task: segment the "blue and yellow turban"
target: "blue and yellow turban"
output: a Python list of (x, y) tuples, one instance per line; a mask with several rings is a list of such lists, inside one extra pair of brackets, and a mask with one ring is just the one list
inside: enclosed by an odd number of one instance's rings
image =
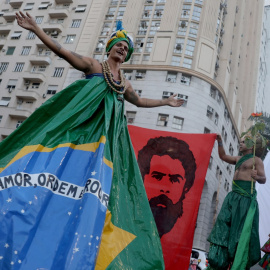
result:
[(120, 21), (117, 22), (117, 27), (116, 32), (115, 32), (111, 35), (110, 39), (107, 43), (106, 48), (106, 52), (109, 52), (114, 45), (118, 42), (122, 41), (126, 41), (128, 45), (129, 49), (125, 60), (126, 63), (130, 58), (134, 50), (133, 47), (133, 42), (130, 36), (127, 35), (127, 33), (122, 26), (122, 22)]

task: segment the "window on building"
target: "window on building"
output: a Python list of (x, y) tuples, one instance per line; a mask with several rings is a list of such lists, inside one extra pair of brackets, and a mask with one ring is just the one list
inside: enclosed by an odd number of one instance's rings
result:
[(202, 8), (200, 7), (194, 6), (193, 10), (192, 19), (192, 20), (196, 21), (200, 21), (200, 17)]
[(144, 45), (144, 40), (146, 39), (142, 38), (136, 38), (134, 46), (134, 52), (142, 52), (142, 49)]
[(166, 99), (170, 97), (170, 96), (174, 94), (173, 92), (163, 91), (162, 98), (162, 99)]
[(222, 172), (219, 167), (220, 166), (217, 166), (216, 171), (216, 178), (219, 180), (221, 180), (222, 176)]
[(1, 62), (0, 65), (0, 72), (5, 72), (7, 70), (9, 63), (7, 62)]
[(54, 72), (53, 77), (62, 77), (64, 70), (64, 68), (60, 67), (56, 67)]
[(135, 79), (138, 80), (144, 80), (146, 75), (146, 71), (144, 70), (137, 70), (135, 75)]
[(0, 124), (3, 118), (2, 114), (1, 116), (0, 114)]
[(34, 89), (38, 89), (40, 87), (40, 83), (32, 83), (32, 87), (30, 88)]
[(26, 3), (26, 5), (24, 9), (25, 10), (32, 10), (34, 5), (34, 3)]
[(164, 10), (164, 5), (157, 5), (155, 8), (154, 14), (153, 18), (160, 19), (162, 17)]
[(175, 116), (173, 117), (172, 128), (180, 130), (182, 130), (183, 126), (184, 119), (180, 117)]
[(230, 155), (234, 156), (233, 155), (234, 149), (233, 148), (231, 142), (229, 146), (229, 151)]
[(204, 134), (209, 134), (211, 132), (210, 129), (209, 129), (205, 127), (204, 130)]
[(15, 67), (13, 71), (14, 72), (22, 72), (23, 68), (25, 64), (26, 63), (16, 63)]
[(18, 80), (16, 79), (10, 79), (8, 82), (7, 89), (11, 90), (14, 89), (15, 89), (16, 85)]
[(123, 70), (123, 73), (125, 77), (125, 79), (130, 80), (132, 80), (133, 71), (131, 70)]
[(0, 106), (8, 106), (11, 98), (9, 97), (2, 97), (0, 101)]
[(158, 117), (157, 125), (160, 126), (164, 126), (166, 127), (168, 123), (169, 115), (161, 114), (159, 114)]
[(65, 42), (66, 43), (72, 44), (74, 42), (76, 35), (67, 35)]
[(147, 38), (147, 44), (146, 42), (145, 52), (146, 52), (150, 53), (152, 49), (153, 45), (154, 38), (150, 37), (151, 38)]
[(23, 31), (16, 31), (11, 35), (11, 39), (20, 39), (22, 32)]
[(14, 52), (16, 47), (8, 47), (6, 54), (7, 55), (13, 55)]
[(39, 65), (41, 66), (37, 65), (34, 65), (31, 70), (32, 73), (44, 72), (46, 70), (47, 66), (45, 65)]
[(214, 99), (216, 99), (217, 91), (215, 88), (211, 87), (210, 90), (210, 96)]
[(182, 75), (181, 79), (181, 83), (186, 85), (190, 85), (191, 81), (191, 76), (186, 75)]
[(35, 39), (36, 35), (36, 34), (31, 31), (29, 31), (26, 39), (31, 39), (29, 40), (34, 39)]
[(44, 17), (42, 16), (37, 16), (35, 19), (35, 20), (37, 24), (41, 24), (43, 20)]
[(73, 21), (72, 19), (71, 28), (79, 28), (81, 23), (81, 19), (74, 19)]
[(42, 10), (41, 9), (45, 10), (43, 9), (47, 9), (50, 3), (48, 2), (41, 2), (41, 3), (38, 8), (38, 9)]
[(231, 134), (233, 138), (234, 141), (236, 137), (236, 133), (234, 127), (232, 126)]
[(186, 34), (188, 26), (188, 21), (183, 21), (183, 20), (179, 22), (177, 35), (184, 36), (186, 36)]
[(166, 82), (167, 81), (172, 83), (176, 83), (177, 76), (177, 72), (167, 72)]
[(136, 112), (134, 111), (127, 111), (126, 113), (127, 123), (129, 124), (133, 124), (135, 120), (136, 114)]
[(171, 65), (174, 66), (180, 66), (181, 58), (180, 56), (172, 56)]
[(150, 55), (146, 54), (148, 55), (144, 54), (142, 59), (145, 63), (145, 61), (149, 61), (150, 59)]
[(212, 169), (213, 159), (213, 157), (211, 155), (210, 158), (208, 168), (211, 169)]
[(23, 122), (23, 120), (18, 120), (16, 126), (17, 129)]
[(184, 4), (183, 7), (181, 14), (181, 18), (183, 18), (188, 19), (190, 15), (191, 5), (188, 5)]
[(108, 10), (108, 11), (105, 17), (106, 20), (113, 20), (116, 10), (116, 7), (110, 7)]
[(149, 22), (147, 21), (141, 21), (140, 24), (138, 31), (138, 35), (146, 35)]
[(183, 38), (176, 38), (176, 40), (174, 48), (174, 53), (178, 54), (182, 53), (183, 47), (184, 47), (184, 43), (185, 39)]
[(224, 184), (224, 189), (227, 189), (227, 184), (228, 182), (226, 178)]
[(111, 22), (105, 22), (101, 31), (101, 34), (99, 35), (104, 36), (108, 36), (109, 35), (112, 24)]
[(30, 46), (23, 46), (21, 53), (21, 55), (29, 55), (31, 48)]
[(130, 62), (130, 64), (139, 64), (140, 62), (140, 55), (135, 55), (134, 53), (131, 57)]
[(188, 58), (185, 57), (183, 63), (183, 67), (187, 68), (191, 68), (192, 64), (192, 59)]
[(93, 57), (95, 59), (100, 62), (101, 62), (103, 58), (101, 54), (94, 54)]
[(185, 101), (184, 102), (182, 106), (180, 107), (186, 107), (188, 100), (188, 96), (187, 95), (179, 94), (177, 95), (177, 99), (181, 99)]
[(75, 10), (76, 13), (80, 13), (85, 12), (86, 8), (86, 5), (78, 5), (76, 9)]
[(56, 85), (49, 85), (47, 90), (47, 94), (49, 95), (53, 95), (56, 94), (58, 86)]
[(152, 14), (152, 12), (153, 6), (151, 6), (153, 5), (149, 6), (148, 5), (144, 7), (143, 15), (142, 18), (150, 18)]
[(197, 38), (198, 31), (199, 27), (199, 24), (197, 23), (191, 22), (190, 24), (189, 33), (189, 37), (196, 38)]
[(116, 19), (118, 20), (122, 20), (125, 10), (126, 7), (119, 7)]
[(232, 165), (228, 164), (227, 166), (227, 170), (229, 174), (230, 176), (232, 172)]
[(218, 113), (215, 112), (214, 122), (217, 126), (218, 125), (219, 117)]
[(143, 90), (134, 89), (134, 90), (141, 98), (142, 91)]
[(103, 52), (104, 48), (105, 50), (106, 38), (99, 38), (96, 49), (94, 50), (97, 52)]
[(188, 39), (186, 46), (185, 54), (189, 56), (193, 56), (193, 53), (195, 48), (196, 42), (193, 40)]

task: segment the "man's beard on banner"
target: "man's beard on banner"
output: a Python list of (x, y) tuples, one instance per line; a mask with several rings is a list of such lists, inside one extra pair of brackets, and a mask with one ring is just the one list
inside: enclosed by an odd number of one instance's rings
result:
[(157, 227), (160, 238), (165, 234), (171, 231), (171, 230), (174, 226), (178, 218), (182, 216), (183, 212), (183, 202), (184, 196), (181, 196), (180, 200), (175, 204), (173, 204), (172, 200), (165, 195), (163, 194), (156, 197), (150, 199), (149, 202)]

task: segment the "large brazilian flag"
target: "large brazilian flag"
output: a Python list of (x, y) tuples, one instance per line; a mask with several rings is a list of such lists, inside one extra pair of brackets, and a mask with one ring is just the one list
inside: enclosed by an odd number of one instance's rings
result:
[(123, 103), (117, 94), (111, 91), (102, 76), (95, 76), (90, 79), (79, 80), (51, 98), (38, 109), (15, 131), (0, 144), (0, 269), (45, 270), (122, 269), (164, 269), (161, 247), (155, 224), (153, 219), (127, 129), (124, 113)]

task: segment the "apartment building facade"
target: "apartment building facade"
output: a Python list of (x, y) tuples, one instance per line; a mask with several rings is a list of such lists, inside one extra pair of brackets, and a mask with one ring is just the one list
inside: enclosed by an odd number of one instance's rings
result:
[[(166, 98), (173, 93), (185, 100), (185, 105), (179, 108), (163, 107), (150, 109), (138, 108), (126, 102), (126, 116), (129, 124), (164, 131), (191, 133), (220, 133), (223, 138), (226, 152), (236, 156), (238, 152), (238, 144), (240, 133), (248, 128), (249, 124), (246, 118), (255, 110), (257, 78), (257, 67), (259, 63), (259, 48), (263, 5), (262, 1), (226, 0), (114, 0), (110, 1), (100, 0), (85, 1), (81, 0), (30, 1), (0, 0), (1, 7), (0, 16), (0, 53), (1, 57), (0, 70), (0, 95), (0, 133), (3, 140), (13, 130), (49, 97), (76, 80), (84, 78), (82, 73), (75, 70), (49, 50), (31, 33), (16, 25), (14, 13), (18, 10), (26, 11), (35, 16), (36, 20), (44, 30), (66, 48), (83, 55), (89, 55), (100, 61), (106, 59), (105, 46), (109, 36), (115, 29), (116, 22), (121, 19), (125, 28), (134, 40), (134, 53), (130, 61), (124, 64), (122, 68), (126, 78), (130, 80), (136, 92), (142, 97), (159, 99)], [(226, 194), (230, 191), (233, 174), (233, 167), (220, 161), (215, 144), (210, 161), (200, 205), (193, 246), (207, 251), (209, 246), (206, 240)]]

